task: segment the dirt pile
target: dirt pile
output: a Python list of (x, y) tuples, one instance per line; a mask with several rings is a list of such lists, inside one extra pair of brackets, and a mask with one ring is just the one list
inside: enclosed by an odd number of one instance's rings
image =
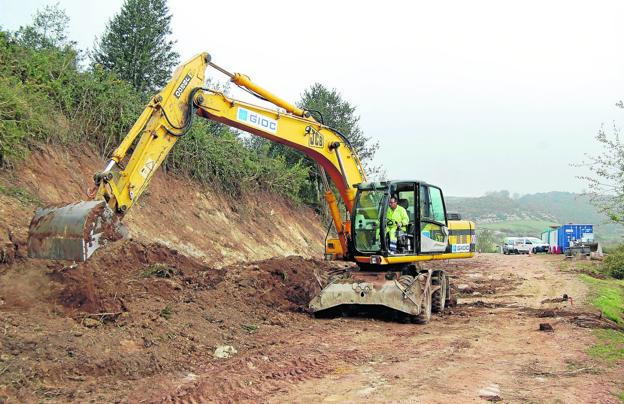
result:
[[(128, 311), (126, 303), (135, 300), (136, 290), (134, 285), (143, 280), (144, 293), (170, 300), (182, 287), (191, 285), (196, 289), (213, 287), (223, 279), (223, 271), (212, 270), (198, 260), (184, 256), (177, 251), (158, 244), (144, 244), (133, 241), (123, 241), (118, 243), (114, 243), (96, 252), (90, 260), (79, 265), (74, 264), (68, 265), (52, 261), (48, 265), (50, 279), (59, 283), (63, 287), (56, 297), (55, 303), (77, 313), (104, 313)], [(152, 277), (157, 281), (151, 282), (147, 279)]]
[(104, 313), (114, 313), (128, 311), (128, 306), (137, 300), (137, 284), (141, 285), (144, 294), (174, 301), (186, 298), (183, 293), (211, 290), (232, 302), (247, 302), (251, 304), (263, 304), (269, 307), (301, 312), (306, 311), (308, 302), (319, 292), (324, 272), (336, 265), (295, 256), (270, 259), (253, 263), (232, 265), (224, 268), (210, 268), (200, 260), (182, 255), (177, 251), (159, 244), (144, 244), (133, 241), (123, 241), (98, 252), (86, 263), (66, 265), (58, 262), (49, 262), (47, 275), (61, 286), (52, 303), (61, 305), (70, 313), (78, 315)]
[[(0, 335), (0, 346), (4, 353), (0, 362), (0, 394), (26, 401), (54, 398), (60, 401), (98, 397), (106, 400), (123, 397), (138, 379), (145, 380), (170, 373), (195, 371), (217, 359), (213, 358), (215, 347), (231, 344), (240, 354), (257, 348), (258, 343), (271, 344), (271, 338), (261, 343), (264, 334), (277, 335), (279, 331), (310, 320), (308, 315), (295, 314), (307, 311), (307, 303), (320, 288), (318, 279), (334, 268), (335, 264), (298, 257), (277, 258), (218, 269), (211, 268), (201, 261), (158, 244), (145, 244), (134, 241), (122, 241), (96, 252), (90, 261), (78, 264), (31, 260), (22, 260), (4, 268), (0, 290), (0, 316), (3, 320), (4, 333)], [(115, 387), (101, 388), (109, 382)]]

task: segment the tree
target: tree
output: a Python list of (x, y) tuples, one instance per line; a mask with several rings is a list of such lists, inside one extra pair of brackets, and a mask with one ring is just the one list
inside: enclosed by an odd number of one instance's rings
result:
[(486, 229), (479, 229), (476, 238), (476, 249), (478, 252), (489, 253), (496, 252), (497, 250), (495, 233), (492, 230)]
[[(586, 176), (578, 176), (589, 184), (587, 193), (590, 197), (592, 202), (615, 223), (624, 224), (624, 144), (620, 138), (620, 129), (614, 125), (609, 134), (603, 125), (596, 135), (596, 140), (601, 144), (603, 149), (601, 153), (596, 155), (585, 154), (587, 160), (575, 166), (587, 166), (591, 174)], [(623, 109), (624, 107), (621, 101), (615, 105)]]
[[(358, 124), (360, 117), (355, 113), (356, 108), (344, 99), (336, 89), (329, 90), (321, 84), (316, 83), (304, 91), (297, 105), (301, 108), (310, 111), (315, 118), (326, 125), (337, 130), (347, 138), (355, 150), (366, 169), (368, 174), (374, 174), (378, 172), (378, 168), (371, 167), (372, 159), (379, 146), (378, 142), (373, 142), (364, 135)], [(319, 206), (323, 204), (321, 188), (321, 181), (318, 164), (296, 150), (281, 145), (277, 143), (270, 143), (270, 156), (284, 156), (289, 165), (303, 165), (308, 168), (309, 176), (306, 186), (301, 188), (300, 197), (306, 204)], [(253, 148), (260, 150), (266, 141), (262, 139), (252, 139), (248, 144)]]
[(357, 109), (344, 99), (336, 89), (329, 90), (320, 83), (315, 83), (309, 89), (305, 90), (298, 104), (298, 106), (315, 114), (316, 118), (320, 120), (326, 125), (336, 130), (345, 135), (353, 147), (364, 165), (371, 169), (370, 165), (379, 146), (379, 142), (372, 142), (370, 138), (365, 136), (359, 126), (360, 117), (355, 113)]
[(20, 45), (37, 50), (53, 48), (62, 48), (66, 46), (74, 46), (73, 42), (68, 41), (67, 36), (67, 30), (69, 22), (69, 18), (64, 9), (60, 8), (58, 2), (54, 5), (44, 6), (43, 10), (37, 10), (33, 18), (32, 24), (20, 27), (15, 33), (15, 37)]
[(116, 72), (121, 78), (132, 84), (134, 88), (144, 94), (153, 92), (164, 86), (171, 76), (172, 68), (179, 63), (179, 54), (173, 50), (175, 41), (169, 39), (171, 17), (165, 0), (125, 0), (120, 13), (114, 16), (109, 22), (102, 38), (96, 45), (92, 55), (93, 62), (101, 65), (106, 69)]
[(487, 191), (485, 194), (486, 197), (492, 197), (506, 199), (510, 199), (510, 192), (507, 190), (501, 190), (499, 191)]

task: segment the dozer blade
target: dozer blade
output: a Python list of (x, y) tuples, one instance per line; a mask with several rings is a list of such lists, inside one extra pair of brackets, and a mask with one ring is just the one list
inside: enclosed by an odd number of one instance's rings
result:
[(127, 230), (119, 221), (117, 217), (104, 201), (83, 201), (60, 207), (50, 207), (37, 209), (29, 227), (28, 248), (28, 257), (37, 258), (82, 261), (87, 260), (99, 247), (109, 241), (119, 240), (127, 234)]
[(402, 276), (398, 279), (392, 280), (385, 279), (386, 272), (354, 272), (342, 277), (337, 277), (324, 287), (317, 296), (308, 304), (312, 312), (319, 312), (343, 305), (382, 306), (410, 315), (419, 315), (424, 310), (423, 302), (424, 277), (416, 278), (412, 276)]

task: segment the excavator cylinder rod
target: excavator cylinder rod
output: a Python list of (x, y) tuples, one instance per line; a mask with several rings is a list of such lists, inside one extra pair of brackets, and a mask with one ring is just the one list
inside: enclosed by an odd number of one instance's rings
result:
[(35, 258), (69, 260), (81, 262), (87, 259), (102, 245), (109, 241), (119, 240), (127, 234), (127, 230), (119, 221), (117, 217), (103, 200), (97, 201), (83, 201), (59, 207), (49, 207), (37, 209), (29, 227), (28, 248), (28, 257)]

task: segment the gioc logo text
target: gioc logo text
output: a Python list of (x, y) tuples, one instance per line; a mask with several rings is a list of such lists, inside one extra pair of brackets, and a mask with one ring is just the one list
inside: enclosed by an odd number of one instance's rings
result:
[(241, 107), (239, 107), (237, 113), (237, 119), (242, 122), (249, 124), (272, 133), (276, 133), (277, 129), (277, 121), (257, 113)]

